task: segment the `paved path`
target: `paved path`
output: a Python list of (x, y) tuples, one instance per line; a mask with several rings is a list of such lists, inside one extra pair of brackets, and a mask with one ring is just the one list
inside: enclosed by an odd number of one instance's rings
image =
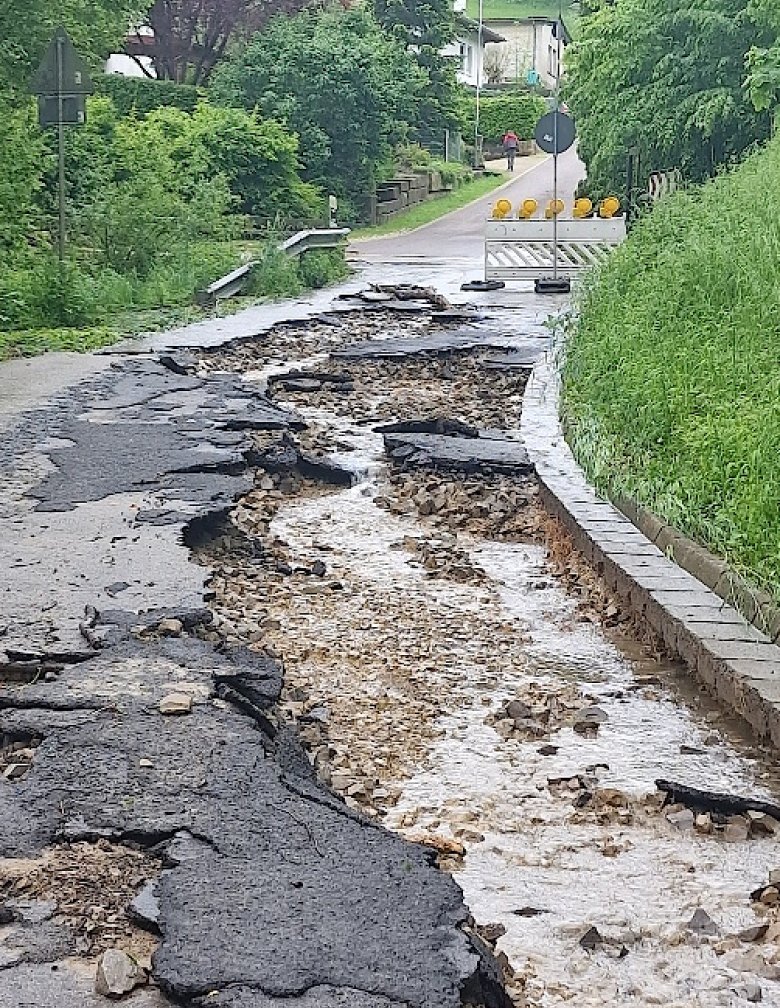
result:
[[(480, 265), (483, 252), (484, 223), (499, 196), (507, 198), (516, 206), (526, 198), (535, 198), (542, 206), (552, 198), (553, 173), (551, 158), (541, 161), (536, 159), (530, 170), (522, 172), (522, 162), (518, 163), (517, 178), (504, 187), (474, 202), (435, 221), (409, 232), (378, 238), (362, 239), (353, 243), (351, 247), (360, 259), (370, 262), (417, 262), (424, 260), (432, 263), (471, 260), (472, 270)], [(584, 176), (584, 167), (573, 148), (559, 159), (559, 193), (570, 207), (578, 183)]]

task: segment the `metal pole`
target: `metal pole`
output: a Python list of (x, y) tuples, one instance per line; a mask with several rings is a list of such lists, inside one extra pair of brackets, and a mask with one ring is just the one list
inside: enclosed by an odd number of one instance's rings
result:
[(66, 197), (65, 184), (65, 141), (64, 118), (64, 63), (63, 54), (64, 40), (59, 36), (56, 43), (57, 63), (58, 134), (58, 158), (59, 162), (58, 171), (59, 205), (59, 238), (58, 249), (60, 266), (64, 265), (66, 238), (66, 225), (65, 202)]
[(554, 108), (555, 114), (554, 122), (553, 187), (553, 228), (554, 280), (558, 279), (558, 214), (557, 210), (558, 192), (558, 118), (560, 110), (561, 46), (562, 22), (562, 8), (559, 3), (559, 16), (556, 26), (557, 46), (556, 69), (555, 96)]
[(479, 0), (478, 17), (478, 29), (476, 91), (475, 114), (474, 155), (474, 169), (480, 167), (478, 144), (480, 121), (480, 105), (482, 74), (483, 27), (484, 0)]

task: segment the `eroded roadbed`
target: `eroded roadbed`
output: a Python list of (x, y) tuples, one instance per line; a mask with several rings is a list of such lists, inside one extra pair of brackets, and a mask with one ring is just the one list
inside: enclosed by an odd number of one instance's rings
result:
[[(780, 930), (772, 872), (778, 861), (778, 822), (757, 804), (777, 791), (774, 763), (700, 693), (685, 669), (672, 663), (619, 606), (575, 554), (569, 540), (540, 510), (516, 430), (528, 366), (522, 351), (499, 358), (490, 343), (460, 342), (444, 353), (438, 341), (415, 337), (406, 356), (397, 340), (363, 341), (354, 352), (297, 362), (295, 383), (274, 380), (277, 363), (260, 343), (201, 357), (200, 373), (242, 372), (308, 421), (299, 443), (354, 472), (353, 487), (317, 486), (293, 470), (265, 474), (227, 520), (219, 551), (206, 550), (202, 559), (214, 569), (212, 606), (237, 641), (251, 635), (285, 659), (284, 707), (296, 720), (317, 771), (355, 808), (407, 838), (432, 844), (461, 887), (481, 933), (497, 951), (514, 1005), (738, 1005), (757, 1000), (780, 1004)], [(665, 802), (657, 778), (756, 798), (756, 814), (725, 815)], [(307, 381), (305, 373), (327, 372), (338, 364), (340, 383)], [(249, 543), (260, 541), (264, 558), (252, 568), (245, 562)]]
[[(352, 479), (343, 467), (291, 446), (304, 421), (237, 376), (190, 375), (183, 360), (123, 360), (49, 409), (30, 415), (8, 437), (2, 507), (10, 533), (2, 546), (6, 578), (0, 648), (0, 1006), (95, 1008), (115, 996), (143, 1008), (168, 1004), (269, 1008), (277, 1004), (302, 1008), (445, 1008), (468, 1004), (496, 1008), (509, 1006), (492, 953), (475, 933), (458, 885), (436, 865), (436, 850), (402, 838), (342, 800), (315, 772), (293, 722), (278, 706), (284, 668), (254, 633), (237, 642), (203, 602), (207, 571), (191, 562), (191, 553), (218, 549), (227, 514), (259, 484), (291, 466), (314, 485), (330, 490)], [(276, 333), (277, 345), (316, 339), (300, 325)], [(246, 540), (248, 572), (263, 557), (260, 541)]]
[(655, 779), (771, 800), (778, 788), (774, 766), (631, 623), (539, 508), (534, 478), (516, 430), (530, 361), (544, 341), (489, 319), (476, 323), (375, 306), (275, 328), (215, 351), (192, 351), (117, 364), (50, 410), (31, 416), (10, 440), (1, 508), (10, 532), (1, 548), (9, 571), (0, 646), (0, 1005), (100, 1007), (109, 993), (142, 1008), (172, 1003), (201, 1008), (507, 1008), (514, 1006), (780, 1003), (778, 823), (764, 812), (726, 815), (664, 803)]

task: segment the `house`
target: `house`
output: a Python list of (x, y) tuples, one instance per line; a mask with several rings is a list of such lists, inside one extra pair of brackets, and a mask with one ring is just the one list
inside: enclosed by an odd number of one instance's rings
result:
[(465, 15), (465, 0), (460, 3), (456, 0), (455, 5), (455, 25), (456, 31), (455, 40), (442, 51), (443, 56), (455, 57), (457, 78), (460, 83), (475, 88), (478, 82), (484, 84), (487, 78), (486, 72), (491, 60), (491, 51), (498, 45), (507, 41), (503, 36), (483, 23), (483, 29), (480, 38), (479, 23)]
[[(496, 84), (514, 82), (537, 84), (549, 92), (554, 88), (559, 71), (563, 76), (564, 68), (558, 66), (558, 40), (555, 33), (559, 17), (559, 4), (548, 0), (483, 0), (483, 23), (488, 30), (502, 36), (504, 41), (492, 48), (485, 67), (490, 83)], [(572, 32), (577, 23), (576, 3), (566, 0), (562, 5), (562, 20), (561, 54), (572, 41)], [(479, 0), (468, 0), (467, 12), (470, 17), (478, 16)]]
[(152, 55), (154, 43), (154, 35), (150, 28), (142, 27), (130, 32), (125, 41), (124, 52), (110, 54), (104, 69), (107, 74), (116, 74), (128, 77), (156, 77)]

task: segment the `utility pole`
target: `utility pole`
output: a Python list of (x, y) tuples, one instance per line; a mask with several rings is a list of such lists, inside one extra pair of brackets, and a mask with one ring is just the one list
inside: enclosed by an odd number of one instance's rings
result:
[(481, 167), (481, 160), (479, 147), (480, 111), (480, 105), (482, 78), (482, 64), (483, 42), (484, 0), (479, 0), (478, 17), (477, 65), (476, 72), (475, 130), (474, 137), (474, 169)]

